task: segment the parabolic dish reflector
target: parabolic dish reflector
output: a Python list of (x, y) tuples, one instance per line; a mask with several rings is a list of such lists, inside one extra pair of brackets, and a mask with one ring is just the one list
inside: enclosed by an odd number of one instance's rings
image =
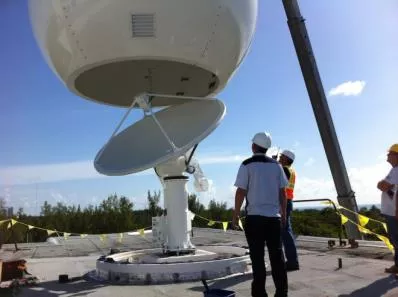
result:
[(94, 164), (97, 171), (105, 175), (114, 176), (119, 176), (139, 172), (156, 166), (164, 162), (182, 155), (205, 138), (216, 128), (223, 118), (225, 114), (225, 106), (220, 100), (214, 99), (200, 100), (166, 108), (155, 113), (156, 118), (166, 133), (177, 149), (173, 148), (153, 117), (148, 115), (116, 135), (99, 151), (95, 159)]

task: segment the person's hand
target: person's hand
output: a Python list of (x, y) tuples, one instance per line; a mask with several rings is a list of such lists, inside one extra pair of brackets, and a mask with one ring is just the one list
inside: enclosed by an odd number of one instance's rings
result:
[(238, 224), (239, 218), (238, 213), (237, 215), (234, 211), (232, 218), (232, 225), (231, 223), (233, 230), (239, 230), (239, 228)]

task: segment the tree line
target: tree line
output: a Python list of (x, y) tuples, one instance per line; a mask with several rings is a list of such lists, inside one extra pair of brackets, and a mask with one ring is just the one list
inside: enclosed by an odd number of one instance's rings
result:
[[(13, 219), (29, 225), (51, 230), (58, 230), (74, 234), (101, 234), (126, 232), (152, 226), (152, 217), (161, 215), (165, 212), (159, 205), (161, 195), (160, 191), (147, 192), (147, 208), (134, 210), (134, 203), (129, 198), (115, 194), (110, 195), (98, 205), (89, 205), (83, 208), (79, 205), (68, 206), (60, 202), (52, 205), (45, 201), (41, 208), (40, 216), (33, 216), (25, 214), (23, 209), (19, 209)], [(297, 235), (304, 235), (330, 237), (338, 237), (340, 231), (345, 239), (346, 237), (345, 231), (341, 226), (341, 220), (332, 207), (326, 207), (320, 210), (314, 209), (295, 209), (292, 214), (292, 223), (294, 231)], [(196, 214), (192, 223), (192, 227), (222, 228), (221, 225), (208, 226), (208, 221), (202, 219), (202, 217), (215, 221), (231, 221), (233, 208), (227, 208), (227, 203), (211, 200), (207, 206), (201, 203), (197, 195), (191, 194), (188, 198), (188, 204), (189, 210)], [(48, 236), (46, 230), (33, 229), (29, 230), (26, 226), (18, 224), (9, 229), (4, 223), (0, 228), (0, 244), (18, 242), (38, 242), (45, 241)], [(361, 208), (360, 213), (370, 218), (383, 221), (380, 211), (375, 205), (369, 209)], [(366, 227), (378, 234), (385, 235), (385, 230), (381, 224), (370, 221)], [(367, 239), (377, 240), (375, 236), (365, 235)], [(0, 221), (6, 218), (0, 214)], [(0, 197), (0, 205), (5, 205)]]

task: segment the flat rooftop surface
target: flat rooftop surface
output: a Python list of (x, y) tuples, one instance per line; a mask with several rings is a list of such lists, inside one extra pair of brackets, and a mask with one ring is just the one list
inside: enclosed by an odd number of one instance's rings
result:
[[(0, 252), (1, 259), (23, 258), (27, 260), (28, 271), (40, 279), (39, 286), (22, 288), (15, 296), (112, 296), (116, 297), (135, 296), (159, 297), (164, 296), (170, 297), (203, 296), (204, 287), (201, 282), (191, 282), (144, 286), (130, 285), (114, 285), (88, 280), (82, 278), (86, 273), (95, 270), (96, 260), (100, 256), (108, 253), (111, 247), (121, 250), (151, 248), (151, 234), (146, 234), (145, 237), (134, 235), (125, 235), (122, 244), (117, 244), (117, 235), (109, 236), (106, 241), (101, 241), (98, 236), (89, 236), (85, 238), (70, 238), (66, 241), (59, 239), (57, 244), (47, 242), (34, 244), (30, 243), (18, 244), (20, 251), (16, 253), (13, 252), (14, 245), (5, 245)], [(365, 242), (359, 241), (359, 248), (340, 247), (337, 239), (335, 248), (329, 249), (327, 243), (329, 239), (325, 238), (299, 236), (298, 239), (300, 270), (288, 273), (289, 291), (289, 296), (306, 297), (380, 297), (398, 297), (398, 280), (396, 276), (384, 273), (384, 268), (392, 266), (392, 253), (380, 242)], [(194, 245), (230, 245), (246, 247), (247, 243), (242, 232), (229, 231), (225, 232), (211, 229), (195, 229), (193, 239)], [(208, 281), (209, 287), (235, 291), (237, 296), (250, 296), (251, 274), (247, 274)], [(267, 271), (267, 291), (270, 297), (274, 295), (274, 285), (269, 271)], [(59, 274), (68, 274), (70, 278), (76, 277), (75, 281), (64, 284), (57, 283)], [(342, 262), (342, 268), (338, 269), (338, 261), (340, 257)], [(266, 260), (268, 264), (268, 254)]]

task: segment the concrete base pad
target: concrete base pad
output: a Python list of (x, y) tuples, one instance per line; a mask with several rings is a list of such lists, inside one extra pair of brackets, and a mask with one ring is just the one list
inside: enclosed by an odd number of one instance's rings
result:
[(247, 250), (239, 247), (225, 246), (206, 246), (197, 250), (195, 254), (179, 256), (169, 256), (163, 255), (160, 249), (151, 249), (119, 253), (103, 257), (97, 260), (95, 271), (89, 273), (88, 276), (97, 280), (115, 283), (132, 284), (147, 284), (188, 281), (217, 278), (235, 274), (251, 272), (250, 264), (250, 260)]

